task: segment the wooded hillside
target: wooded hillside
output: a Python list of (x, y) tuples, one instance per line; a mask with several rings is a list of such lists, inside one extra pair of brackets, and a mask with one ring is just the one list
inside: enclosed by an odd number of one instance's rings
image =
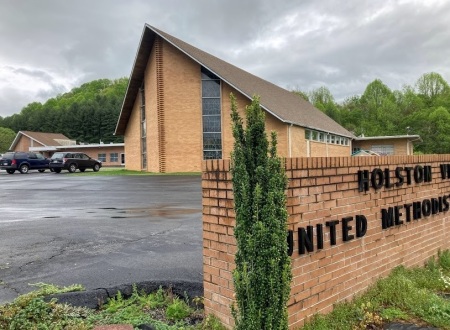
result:
[(113, 142), (118, 143), (123, 142), (123, 137), (113, 135), (124, 97), (128, 81), (127, 77), (114, 80), (103, 79), (90, 82), (73, 89), (69, 92), (50, 99), (43, 104), (36, 102), (31, 103), (22, 109), (20, 113), (0, 119), (0, 127), (8, 128), (15, 132), (22, 130), (56, 133), (61, 133), (79, 142), (94, 143), (102, 142), (107, 143)]

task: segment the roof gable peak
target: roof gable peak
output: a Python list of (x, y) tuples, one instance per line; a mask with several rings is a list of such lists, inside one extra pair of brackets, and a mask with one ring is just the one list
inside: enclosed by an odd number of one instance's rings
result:
[(221, 59), (183, 41), (148, 24), (145, 24), (126, 94), (117, 125), (115, 134), (124, 134), (138, 90), (141, 84), (148, 59), (156, 36), (158, 36), (176, 48), (184, 54), (219, 77), (223, 81), (250, 100), (257, 94), (260, 98), (260, 103), (263, 109), (271, 114), (282, 122), (348, 137), (353, 137), (353, 134), (348, 131), (310, 103), (299, 96), (270, 82), (256, 76)]

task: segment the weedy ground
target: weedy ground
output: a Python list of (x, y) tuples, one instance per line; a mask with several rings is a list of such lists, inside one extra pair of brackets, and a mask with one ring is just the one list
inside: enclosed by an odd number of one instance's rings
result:
[[(170, 290), (161, 289), (149, 294), (138, 292), (135, 287), (132, 294), (127, 300), (119, 293), (115, 298), (110, 299), (99, 311), (62, 304), (58, 304), (56, 300), (45, 302), (43, 298), (47, 295), (63, 292), (84, 290), (82, 286), (78, 285), (63, 287), (40, 283), (36, 284), (37, 290), (18, 297), (14, 302), (0, 306), (0, 329), (19, 330), (60, 330), (88, 330), (97, 325), (116, 324), (131, 324), (137, 329), (138, 325), (149, 324), (159, 330), (221, 330), (225, 329), (214, 316), (204, 317), (201, 298), (194, 298), (189, 301), (172, 294)], [(386, 323), (395, 322), (411, 323), (450, 330), (450, 251), (447, 250), (430, 259), (424, 267), (409, 268), (398, 267), (386, 278), (379, 280), (364, 293), (352, 301), (335, 305), (333, 312), (326, 315), (315, 315), (304, 325), (303, 330), (337, 330), (382, 329)]]
[(65, 304), (58, 304), (56, 300), (45, 302), (43, 298), (47, 295), (56, 293), (83, 290), (82, 286), (76, 285), (68, 287), (59, 287), (52, 285), (39, 283), (37, 290), (19, 297), (12, 303), (0, 306), (0, 329), (23, 330), (54, 330), (58, 329), (75, 330), (88, 330), (97, 325), (118, 324), (132, 324), (135, 328), (144, 324), (151, 325), (158, 330), (177, 330), (181, 329), (194, 330), (222, 330), (226, 329), (213, 317), (204, 318), (201, 307), (202, 303), (201, 298), (194, 298), (190, 302), (175, 295), (169, 290), (160, 289), (150, 294), (139, 293), (134, 286), (132, 296), (125, 299), (119, 291), (115, 298), (109, 300), (99, 311), (86, 308), (72, 306)]
[(326, 315), (316, 315), (302, 328), (306, 330), (330, 330), (383, 329), (384, 324), (392, 322), (409, 323), (426, 326), (436, 327), (440, 329), (450, 329), (450, 251), (439, 252), (437, 258), (431, 258), (424, 267), (408, 269), (402, 266), (395, 268), (388, 277), (379, 280), (363, 294), (357, 297), (351, 302), (337, 304), (332, 312)]

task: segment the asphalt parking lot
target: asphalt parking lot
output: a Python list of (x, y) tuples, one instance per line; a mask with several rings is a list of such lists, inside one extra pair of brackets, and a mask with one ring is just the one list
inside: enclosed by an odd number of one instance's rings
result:
[(80, 174), (56, 173), (31, 171), (27, 174), (9, 174), (0, 170), (0, 304), (11, 301), (18, 295), (32, 290), (29, 284), (42, 282), (60, 285), (83, 284), (88, 290), (144, 281), (179, 281), (202, 282), (202, 231), (201, 208), (201, 178), (197, 176), (91, 176)]

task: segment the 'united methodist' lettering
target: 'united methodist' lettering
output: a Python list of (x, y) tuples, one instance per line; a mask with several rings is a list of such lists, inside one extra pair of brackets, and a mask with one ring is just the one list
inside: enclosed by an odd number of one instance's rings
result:
[(447, 212), (450, 208), (450, 195), (444, 195), (436, 198), (426, 199), (423, 200), (387, 208), (382, 210), (382, 229), (387, 229), (394, 226), (398, 226), (404, 224), (404, 221), (409, 222), (412, 220), (418, 220), (443, 212)]
[[(363, 215), (357, 215), (354, 217), (344, 217), (341, 221), (337, 220), (329, 221), (325, 222), (325, 226), (329, 234), (329, 242), (331, 246), (337, 245), (337, 227), (340, 223), (342, 231), (342, 241), (347, 242), (356, 238), (360, 238), (366, 235), (367, 229), (367, 218)], [(324, 249), (324, 228), (323, 224), (318, 224), (314, 227), (310, 225), (305, 227), (298, 227), (298, 243), (299, 241), (298, 252), (300, 255), (314, 251), (314, 245), (316, 245), (317, 250)], [(288, 253), (290, 257), (293, 254), (294, 248), (294, 231), (289, 230), (287, 239), (288, 243)], [(316, 239), (316, 244), (314, 244), (314, 236)], [(354, 224), (351, 223), (355, 220)]]
[[(392, 178), (389, 168), (382, 169), (376, 168), (370, 172), (367, 170), (358, 170), (358, 190), (361, 192), (369, 191), (370, 187), (376, 190), (383, 188), (401, 187), (404, 183), (411, 185), (413, 182), (417, 184), (432, 181), (432, 167), (427, 165), (425, 166), (417, 165), (414, 167), (397, 167), (394, 172), (394, 176)], [(445, 172), (442, 168), (441, 172)]]

